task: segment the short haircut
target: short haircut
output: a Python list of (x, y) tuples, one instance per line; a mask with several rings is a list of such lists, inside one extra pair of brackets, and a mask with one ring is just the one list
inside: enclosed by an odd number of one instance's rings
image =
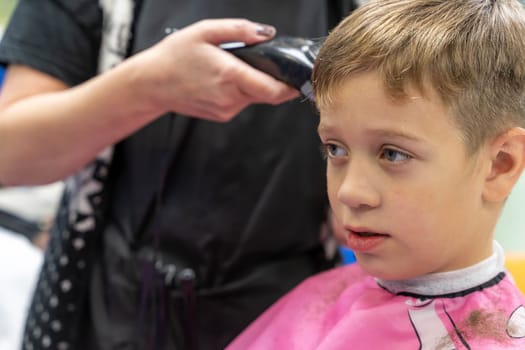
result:
[(337, 93), (338, 87), (355, 74), (373, 71), (378, 72), (384, 81), (387, 93), (397, 100), (407, 97), (407, 87), (412, 86), (425, 95), (425, 87), (431, 87), (456, 118), (456, 123), (461, 130), (468, 149), (473, 152), (486, 140), (514, 126), (525, 126), (525, 11), (522, 4), (515, 0), (371, 0), (342, 21), (328, 36), (317, 57), (312, 78), (316, 103), (320, 110), (329, 107)]

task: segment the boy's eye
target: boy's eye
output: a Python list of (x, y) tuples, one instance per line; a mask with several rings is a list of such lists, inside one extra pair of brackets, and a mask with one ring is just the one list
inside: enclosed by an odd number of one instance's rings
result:
[(330, 158), (337, 158), (344, 157), (347, 155), (347, 151), (343, 148), (335, 144), (331, 143), (327, 143), (322, 145), (321, 149), (324, 156)]
[(380, 157), (390, 162), (400, 162), (405, 161), (412, 158), (411, 156), (406, 153), (400, 151), (395, 149), (389, 148), (384, 148), (381, 152)]

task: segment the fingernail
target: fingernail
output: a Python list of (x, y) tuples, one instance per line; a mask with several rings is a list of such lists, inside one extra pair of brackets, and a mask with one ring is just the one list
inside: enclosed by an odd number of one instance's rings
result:
[(260, 24), (255, 32), (259, 35), (267, 37), (273, 37), (275, 34), (276, 30), (273, 26), (262, 24)]

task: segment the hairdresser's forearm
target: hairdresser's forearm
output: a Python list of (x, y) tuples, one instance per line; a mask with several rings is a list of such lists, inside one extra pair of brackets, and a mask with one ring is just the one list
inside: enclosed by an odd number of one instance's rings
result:
[(27, 185), (47, 183), (61, 179), (69, 175), (91, 160), (102, 149), (117, 142), (149, 122), (162, 112), (147, 101), (137, 80), (139, 70), (132, 66), (134, 62), (128, 62), (124, 65), (73, 89), (37, 95), (12, 103), (0, 112), (0, 182), (4, 185)]

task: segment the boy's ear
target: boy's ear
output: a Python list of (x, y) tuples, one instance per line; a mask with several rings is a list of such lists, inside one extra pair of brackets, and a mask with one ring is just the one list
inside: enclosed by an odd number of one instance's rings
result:
[(486, 201), (493, 202), (502, 202), (507, 198), (516, 182), (517, 182), (525, 166), (525, 129), (517, 127), (515, 127), (496, 137), (489, 146), (490, 150), (490, 170), (485, 182), (483, 197)]

